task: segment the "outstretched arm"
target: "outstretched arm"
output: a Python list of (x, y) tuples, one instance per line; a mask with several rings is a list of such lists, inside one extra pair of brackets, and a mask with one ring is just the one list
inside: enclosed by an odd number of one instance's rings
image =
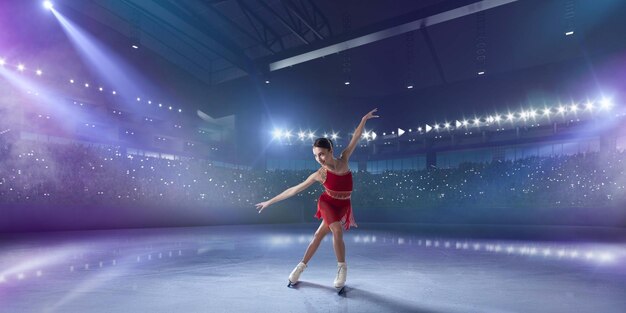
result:
[(264, 209), (273, 204), (280, 201), (284, 200), (297, 194), (304, 190), (310, 186), (318, 180), (318, 172), (315, 172), (309, 176), (306, 180), (299, 184), (295, 186), (289, 188), (284, 191), (271, 199), (267, 201), (262, 202), (255, 205), (259, 213), (261, 213)]
[(364, 116), (356, 129), (348, 146), (341, 152), (340, 158), (347, 161), (353, 152), (361, 137), (366, 121), (370, 119), (379, 117), (378, 115), (374, 115), (375, 111), (376, 113), (378, 109), (374, 109), (368, 113)]

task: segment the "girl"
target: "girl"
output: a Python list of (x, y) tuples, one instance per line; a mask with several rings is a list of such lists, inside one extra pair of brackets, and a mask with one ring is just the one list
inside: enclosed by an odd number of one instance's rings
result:
[(321, 183), (325, 189), (318, 201), (317, 211), (315, 216), (322, 221), (307, 249), (302, 260), (294, 269), (289, 276), (289, 288), (297, 283), (301, 274), (316, 251), (326, 234), (333, 232), (333, 245), (338, 263), (337, 275), (334, 281), (334, 286), (342, 292), (347, 276), (347, 266), (345, 260), (345, 249), (342, 224), (347, 231), (350, 226), (357, 226), (353, 217), (350, 199), (352, 188), (352, 174), (348, 166), (350, 157), (359, 141), (367, 120), (380, 117), (374, 114), (378, 109), (374, 109), (365, 115), (356, 129), (348, 146), (343, 150), (338, 158), (334, 158), (332, 140), (325, 138), (320, 138), (315, 140), (312, 151), (317, 162), (321, 165), (320, 169), (313, 173), (303, 182), (287, 189), (270, 200), (255, 204), (259, 213), (272, 204), (284, 200), (301, 192), (317, 181)]

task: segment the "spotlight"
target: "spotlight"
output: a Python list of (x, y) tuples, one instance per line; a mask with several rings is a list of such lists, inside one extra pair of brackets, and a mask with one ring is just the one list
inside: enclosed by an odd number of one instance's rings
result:
[(75, 82), (73, 81), (75, 80), (71, 79), (68, 81), (73, 84)]
[(606, 98), (604, 98), (601, 102), (601, 108), (604, 109), (610, 109), (613, 105), (612, 99)]
[(90, 84), (86, 83), (84, 84), (85, 88), (88, 88), (90, 86), (88, 85)]
[(116, 91), (114, 89), (112, 92), (113, 95), (116, 95)]
[(558, 109), (559, 114), (560, 113), (564, 113), (566, 109), (565, 108), (564, 106), (560, 106)]
[(468, 121), (467, 120), (463, 120), (461, 123), (462, 126), (467, 126), (468, 125)]
[(413, 87), (413, 85), (409, 85), (408, 84), (407, 89), (412, 89)]
[(448, 129), (450, 128), (450, 123), (446, 122), (444, 125), (445, 128)]
[(578, 106), (576, 104), (572, 104), (574, 105), (571, 105), (570, 109), (572, 112), (576, 112), (578, 110)]
[(182, 109), (178, 109), (178, 112), (181, 113), (182, 113)]
[(350, 83), (351, 82), (348, 81), (344, 82), (344, 85), (350, 85)]
[(305, 135), (304, 132), (300, 131), (298, 134), (298, 136), (300, 139), (304, 139)]
[(480, 75), (484, 75), (486, 73), (484, 71), (480, 71), (476, 74)]
[(139, 48), (138, 45), (133, 44), (133, 45), (130, 46), (134, 49), (138, 49)]
[(138, 96), (136, 99), (137, 102), (140, 102), (141, 100), (140, 96), (139, 98)]
[(23, 64), (19, 64), (17, 67), (18, 71), (23, 71), (25, 70), (25, 66)]
[(172, 106), (169, 106), (168, 109), (171, 110), (173, 109)]
[(586, 105), (586, 109), (589, 111), (593, 110), (593, 103), (591, 102), (587, 102)]
[(308, 136), (311, 140), (312, 139), (315, 137), (315, 134), (312, 132), (309, 132)]
[(510, 122), (511, 121), (514, 119), (514, 115), (511, 113), (510, 112), (507, 116), (507, 118)]
[(0, 59), (0, 66), (4, 66), (6, 63), (5, 59)]
[(36, 75), (40, 76), (44, 73), (39, 69), (37, 70), (36, 71)]
[(544, 115), (549, 116), (550, 114), (550, 109), (548, 108), (544, 108)]
[(278, 129), (275, 129), (273, 132), (273, 137), (276, 139), (280, 139), (280, 138), (282, 135), (282, 130)]
[(265, 81), (266, 84), (270, 84), (270, 81), (268, 80)]
[(289, 139), (292, 135), (290, 131), (289, 132), (288, 130), (284, 132), (284, 134), (285, 138)]
[(53, 4), (52, 2), (47, 0), (43, 2), (43, 7), (48, 10), (52, 10), (54, 5)]
[(569, 31), (564, 34), (567, 36), (569, 36), (574, 34), (574, 31)]
[(337, 133), (333, 133), (331, 136), (332, 139), (335, 140), (338, 138), (338, 134)]

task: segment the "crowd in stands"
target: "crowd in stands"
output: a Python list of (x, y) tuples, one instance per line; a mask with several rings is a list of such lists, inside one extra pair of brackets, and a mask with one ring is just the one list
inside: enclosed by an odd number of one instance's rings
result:
[[(122, 205), (139, 206), (164, 205), (179, 208), (187, 206), (218, 207), (246, 207), (252, 209), (255, 203), (265, 200), (302, 181), (309, 175), (311, 171), (270, 171), (219, 167), (206, 160), (194, 159), (171, 160), (127, 154), (122, 148), (69, 144), (58, 144), (24, 141), (8, 142), (0, 141), (0, 205), (25, 204), (50, 204), (59, 206)], [(489, 163), (463, 163), (458, 168), (440, 169), (435, 167), (423, 170), (389, 171), (377, 174), (354, 170), (353, 207), (381, 209), (388, 208), (435, 208), (439, 207), (474, 208), (582, 207), (587, 208), (617, 206), (626, 200), (625, 151), (608, 153), (592, 153), (547, 157), (531, 157), (513, 161), (493, 161)], [(322, 190), (321, 184), (279, 204), (285, 207), (315, 207), (315, 202)]]

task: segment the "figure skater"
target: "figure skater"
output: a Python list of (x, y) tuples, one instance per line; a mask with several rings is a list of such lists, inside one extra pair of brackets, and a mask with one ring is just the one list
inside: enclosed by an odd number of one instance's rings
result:
[(303, 182), (286, 190), (269, 200), (256, 204), (257, 209), (259, 213), (272, 204), (284, 200), (301, 192), (317, 181), (323, 185), (325, 190), (319, 198), (315, 217), (322, 220), (300, 263), (294, 269), (288, 277), (290, 287), (294, 286), (299, 280), (300, 276), (313, 256), (323, 239), (329, 232), (333, 232), (333, 245), (338, 263), (337, 275), (333, 283), (339, 294), (343, 292), (347, 276), (347, 267), (345, 257), (345, 245), (343, 239), (343, 231), (342, 226), (347, 230), (352, 226), (357, 227), (352, 211), (350, 199), (353, 185), (352, 174), (349, 168), (349, 159), (360, 139), (367, 120), (380, 116), (374, 115), (378, 109), (374, 109), (362, 117), (361, 121), (355, 131), (348, 146), (343, 150), (338, 159), (333, 156), (333, 144), (331, 140), (326, 138), (319, 138), (314, 141), (312, 150), (316, 161), (321, 165), (320, 169), (313, 173)]

